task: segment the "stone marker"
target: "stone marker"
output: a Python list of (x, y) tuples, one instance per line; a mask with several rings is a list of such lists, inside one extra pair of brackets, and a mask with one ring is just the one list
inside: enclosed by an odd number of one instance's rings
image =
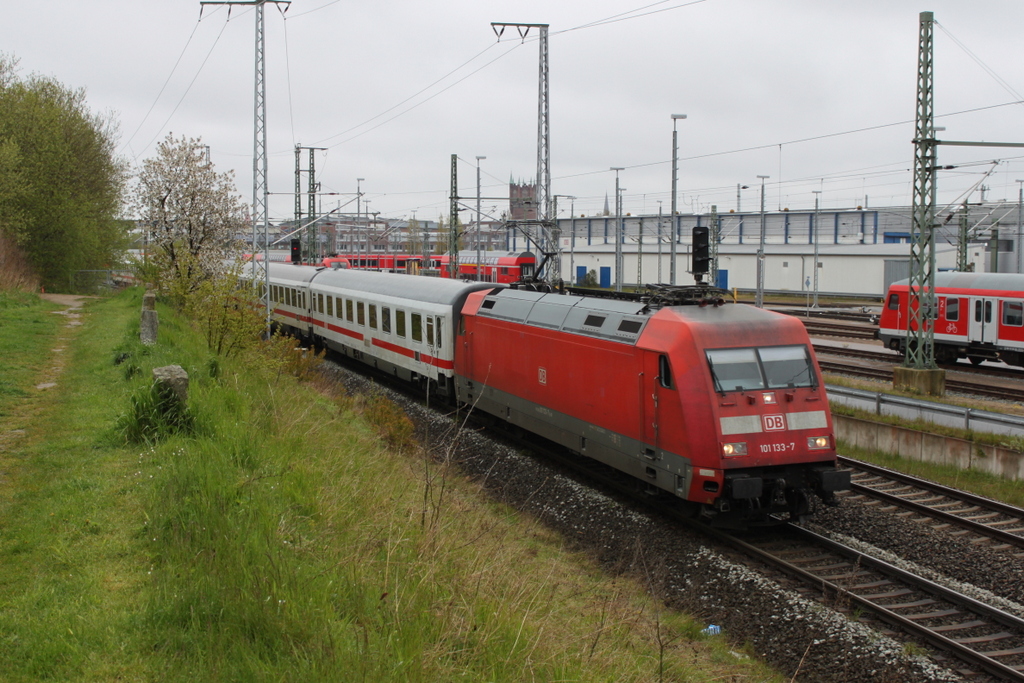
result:
[(173, 395), (179, 400), (182, 405), (186, 404), (188, 396), (189, 380), (187, 372), (179, 365), (171, 365), (155, 368), (153, 370), (153, 375), (155, 380), (168, 395)]
[(140, 335), (141, 342), (145, 345), (153, 345), (157, 343), (158, 320), (157, 311), (144, 309), (141, 314)]
[(155, 310), (156, 295), (152, 290), (148, 290), (144, 293), (142, 310)]

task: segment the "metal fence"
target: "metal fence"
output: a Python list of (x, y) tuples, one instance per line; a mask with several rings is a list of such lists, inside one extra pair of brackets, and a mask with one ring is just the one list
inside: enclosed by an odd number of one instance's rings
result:
[(831, 385), (826, 385), (829, 401), (873, 412), (878, 415), (892, 415), (910, 420), (919, 419), (937, 424), (970, 430), (1015, 436), (1024, 436), (1024, 417), (1003, 414), (887, 394)]

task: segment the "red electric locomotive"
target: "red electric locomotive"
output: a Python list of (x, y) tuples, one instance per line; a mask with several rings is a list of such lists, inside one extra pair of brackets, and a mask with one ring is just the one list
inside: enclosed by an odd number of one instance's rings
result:
[(646, 302), (635, 302), (520, 290), (494, 284), (361, 271), (269, 264), (274, 321), (407, 382), (430, 386), (439, 396), (506, 421), (626, 473), (650, 488), (677, 496), (715, 525), (744, 526), (797, 518), (808, 511), (810, 493), (832, 504), (835, 492), (849, 487), (849, 473), (837, 469), (832, 422), (822, 381), (803, 325), (798, 319), (742, 305), (726, 304), (710, 290), (666, 289)]
[[(1011, 365), (1024, 366), (1024, 275), (1004, 273), (973, 273), (943, 272), (935, 274), (935, 290), (937, 301), (937, 314), (934, 326), (934, 344), (936, 360), (941, 363), (954, 363), (960, 358), (967, 358), (975, 365), (985, 360), (1001, 360)], [(908, 321), (909, 281), (903, 280), (890, 285), (880, 319), (877, 335), (887, 347), (905, 353)]]
[(837, 470), (833, 427), (823, 384), (803, 324), (794, 318), (742, 305), (664, 306), (506, 289), (471, 293), (464, 308), (456, 342), (455, 373), (457, 399), (631, 475), (654, 490), (665, 490), (698, 506), (701, 515), (716, 524), (742, 526), (798, 517), (808, 511), (808, 493), (815, 493), (828, 504), (834, 502), (834, 492), (849, 488), (849, 473)]

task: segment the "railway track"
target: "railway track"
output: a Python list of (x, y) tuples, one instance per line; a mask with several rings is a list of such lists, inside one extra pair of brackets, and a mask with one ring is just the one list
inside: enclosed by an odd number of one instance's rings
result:
[(954, 525), (978, 536), (988, 538), (1018, 552), (1024, 551), (1024, 509), (955, 489), (868, 463), (840, 456), (841, 465), (853, 469), (851, 490), (855, 493), (907, 509), (950, 525)]
[(952, 655), (970, 667), (967, 675), (989, 674), (999, 680), (1024, 682), (1024, 619), (991, 606), (801, 527), (788, 525), (781, 534), (746, 539), (711, 529), (704, 532), (751, 557), (822, 593), (825, 601), (837, 607), (868, 612), (886, 624)]
[[(986, 383), (982, 380), (976, 381), (958, 380), (947, 377), (945, 381), (945, 389), (972, 395), (1018, 402), (1024, 401), (1024, 389), (1006, 386), (1000, 386)], [(835, 373), (880, 380), (891, 381), (893, 377), (893, 369), (891, 365), (887, 367), (876, 367), (850, 364), (839, 361), (823, 360), (819, 355), (818, 362), (823, 372)], [(822, 348), (821, 353), (830, 353), (827, 349)], [(848, 355), (843, 351), (843, 355)]]
[(864, 324), (848, 323), (816, 319), (804, 319), (803, 321), (808, 334), (820, 336), (829, 336), (853, 339), (875, 340), (876, 327)]

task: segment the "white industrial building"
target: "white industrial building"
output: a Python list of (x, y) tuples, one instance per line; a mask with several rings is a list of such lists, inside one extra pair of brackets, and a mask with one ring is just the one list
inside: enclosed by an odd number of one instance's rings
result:
[[(591, 270), (601, 286), (615, 286), (615, 235), (621, 235), (623, 265), (621, 279), (623, 286), (670, 281), (671, 234), (676, 234), (676, 284), (693, 284), (690, 268), (691, 232), (694, 226), (710, 226), (710, 215), (678, 214), (674, 231), (668, 216), (622, 216), (622, 232), (617, 231), (619, 220), (614, 215), (558, 219), (561, 278), (577, 284)], [(909, 271), (910, 207), (868, 209), (822, 210), (818, 215), (818, 293), (845, 293), (882, 297), (889, 283), (907, 277)], [(804, 293), (814, 290), (815, 211), (783, 211), (764, 214), (765, 290)], [(1020, 272), (1020, 228), (1017, 202), (972, 205), (966, 214), (967, 262), (976, 272)], [(718, 287), (751, 290), (757, 287), (756, 265), (761, 239), (761, 213), (719, 214), (720, 232), (718, 243)], [(961, 216), (947, 211), (938, 216), (936, 232), (936, 266), (940, 271), (957, 269)], [(537, 249), (517, 234), (510, 239), (509, 249)]]

